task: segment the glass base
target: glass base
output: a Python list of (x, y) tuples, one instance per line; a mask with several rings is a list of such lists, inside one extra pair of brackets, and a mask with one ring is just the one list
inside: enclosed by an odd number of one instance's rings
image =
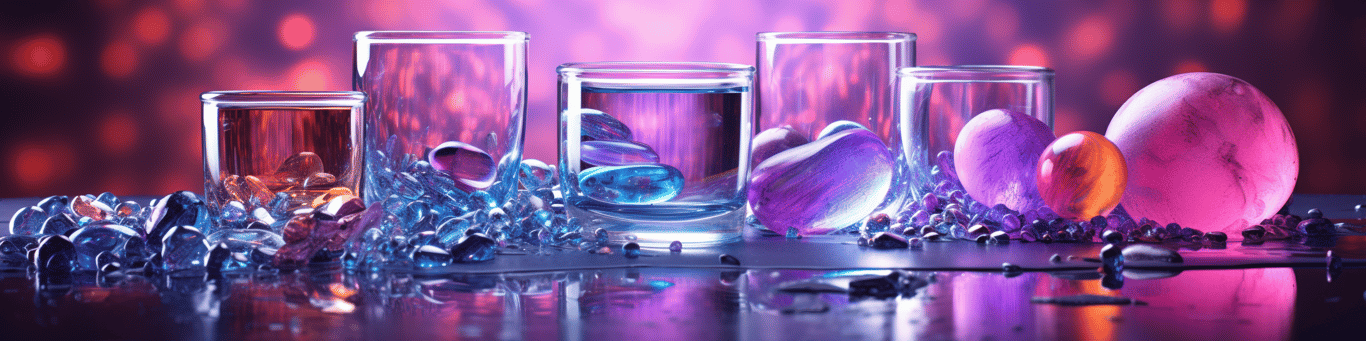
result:
[(670, 215), (667, 211), (652, 215), (648, 210), (633, 210), (607, 211), (594, 208), (587, 209), (573, 204), (566, 206), (567, 215), (572, 218), (578, 218), (581, 222), (585, 235), (591, 237), (594, 231), (601, 228), (608, 232), (608, 244), (623, 244), (629, 241), (629, 236), (635, 236), (634, 241), (646, 248), (666, 248), (674, 241), (682, 242), (684, 248), (712, 246), (741, 241), (746, 211), (743, 207), (722, 210), (706, 215), (692, 214), (690, 219), (666, 220), (659, 220), (659, 216)]

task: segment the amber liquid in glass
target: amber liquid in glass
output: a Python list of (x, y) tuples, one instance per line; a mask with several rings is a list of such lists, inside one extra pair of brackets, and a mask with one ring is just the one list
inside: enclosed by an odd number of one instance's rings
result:
[(215, 174), (217, 192), (209, 196), (213, 207), (219, 207), (229, 201), (240, 201), (249, 209), (269, 206), (279, 192), (289, 194), (288, 209), (316, 206), (335, 196), (359, 194), (361, 155), (359, 147), (361, 117), (348, 107), (324, 108), (223, 108), (218, 111), (219, 131), (218, 169), (205, 169)]

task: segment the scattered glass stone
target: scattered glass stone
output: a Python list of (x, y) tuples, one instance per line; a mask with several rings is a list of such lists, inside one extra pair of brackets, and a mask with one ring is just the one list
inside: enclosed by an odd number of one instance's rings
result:
[(890, 216), (885, 213), (876, 213), (869, 217), (868, 218), (861, 227), (860, 232), (867, 235), (871, 235), (877, 233), (887, 231), (891, 226), (892, 222)]
[(927, 241), (939, 241), (943, 238), (941, 234), (937, 232), (930, 232), (922, 234), (922, 239), (926, 240)]
[(461, 241), (451, 248), (450, 254), (453, 258), (455, 262), (463, 263), (482, 262), (492, 260), (496, 255), (497, 242), (483, 234), (477, 233), (463, 237)]
[(162, 263), (162, 270), (172, 273), (183, 271), (199, 270), (204, 268), (210, 251), (206, 238), (199, 230), (191, 226), (176, 226), (165, 231), (162, 241), (160, 256)]
[(68, 273), (76, 269), (76, 263), (78, 257), (75, 246), (67, 237), (60, 235), (49, 235), (39, 239), (38, 244), (31, 259), (36, 269), (41, 273), (53, 273), (57, 274)]
[(414, 266), (418, 268), (434, 268), (447, 266), (451, 264), (453, 257), (451, 253), (435, 245), (421, 245), (414, 250), (411, 256)]
[(1217, 231), (1213, 231), (1203, 235), (1204, 239), (1205, 239), (1212, 243), (1222, 243), (1226, 242), (1228, 237), (1225, 233)]
[(47, 218), (39, 232), (39, 234), (46, 235), (64, 235), (79, 228), (79, 224), (71, 219), (72, 218), (64, 214), (56, 214)]
[(49, 196), (39, 201), (35, 206), (40, 208), (49, 215), (54, 215), (66, 212), (69, 207), (70, 198), (66, 196)]
[(1153, 261), (1169, 263), (1183, 263), (1183, 257), (1176, 251), (1160, 247), (1144, 244), (1134, 244), (1123, 248), (1122, 253), (1125, 260), (1130, 261)]
[(185, 191), (179, 191), (159, 199), (147, 218), (146, 232), (148, 245), (153, 253), (160, 253), (164, 234), (173, 227), (182, 226), (207, 227), (207, 217), (208, 213), (204, 203), (193, 192)]
[(70, 211), (80, 217), (87, 217), (93, 220), (104, 220), (109, 218), (113, 212), (113, 208), (104, 203), (98, 201), (96, 197), (89, 195), (81, 195), (73, 198), (70, 203)]
[(1117, 272), (1122, 271), (1126, 256), (1120, 247), (1116, 244), (1108, 244), (1101, 248), (1100, 257), (1104, 270), (1112, 272)]
[(323, 161), (320, 156), (312, 152), (303, 152), (286, 158), (277, 169), (273, 176), (294, 185), (302, 185), (305, 180), (310, 176), (316, 173), (320, 173), (324, 171)]
[(9, 223), (9, 233), (12, 235), (34, 235), (40, 233), (46, 221), (49, 217), (48, 213), (38, 206), (27, 206), (19, 209), (12, 217)]
[(734, 256), (727, 254), (720, 254), (719, 259), (720, 263), (723, 264), (733, 266), (740, 266), (741, 264), (738, 258)]
[(1332, 250), (1326, 252), (1327, 268), (1326, 270), (1327, 282), (1332, 282), (1337, 277), (1339, 277), (1343, 269), (1343, 261), (1341, 257), (1335, 254)]
[(129, 227), (113, 224), (97, 224), (81, 228), (71, 235), (70, 241), (76, 249), (77, 257), (76, 268), (82, 270), (98, 270), (100, 266), (96, 262), (96, 257), (102, 253), (122, 253), (118, 248), (123, 247), (129, 238), (141, 238), (137, 232)]
[(922, 249), (924, 245), (924, 241), (918, 237), (912, 237), (907, 239), (908, 248), (913, 249)]
[(1002, 231), (995, 231), (988, 235), (991, 243), (996, 244), (1008, 244), (1010, 240), (1010, 236), (1006, 233)]
[(873, 235), (870, 239), (869, 246), (876, 249), (904, 249), (909, 247), (909, 243), (904, 238), (893, 233), (884, 232), (880, 232)]
[(1320, 218), (1308, 218), (1298, 223), (1297, 228), (1298, 231), (1306, 235), (1315, 237), (1320, 236), (1327, 236), (1335, 234), (1335, 229), (1331, 221), (1321, 218), (1321, 213), (1319, 214)]
[(520, 163), (519, 176), (519, 181), (523, 187), (530, 189), (535, 189), (553, 185), (556, 181), (556, 172), (554, 168), (539, 160), (533, 159), (525, 159)]
[(1020, 266), (1009, 263), (1002, 263), (1002, 271), (1009, 274), (1012, 273), (1022, 273), (1023, 269)]
[(800, 239), (801, 237), (800, 232), (798, 229), (794, 228), (789, 228), (786, 233), (785, 237), (788, 239)]
[(457, 187), (467, 192), (486, 189), (490, 187), (494, 180), (496, 164), (491, 156), (483, 150), (477, 147), (457, 141), (449, 141), (439, 145), (428, 154), (428, 160), (434, 169), (451, 175), (455, 178)]
[(1103, 242), (1114, 244), (1122, 242), (1124, 238), (1123, 234), (1120, 233), (1114, 230), (1106, 230), (1101, 236)]
[(641, 253), (640, 244), (633, 242), (627, 242), (623, 247), (623, 255), (628, 258), (638, 258)]
[(1060, 254), (1053, 254), (1053, 255), (1049, 257), (1049, 262), (1052, 263), (1060, 263), (1064, 260)]
[(681, 172), (672, 166), (661, 164), (645, 164), (641, 165), (613, 166), (593, 167), (578, 173), (579, 187), (585, 196), (598, 201), (616, 204), (641, 205), (665, 202), (680, 194), (684, 185), (684, 179)]
[(581, 125), (581, 136), (587, 139), (596, 140), (610, 140), (629, 141), (633, 139), (630, 129), (623, 123), (611, 116), (601, 111), (587, 108), (580, 109)]
[(670, 243), (669, 248), (670, 252), (677, 253), (681, 252), (682, 250), (682, 245), (681, 241), (674, 241)]
[(1313, 208), (1309, 210), (1308, 209), (1306, 217), (1310, 219), (1319, 219), (1323, 218), (1323, 212), (1318, 208)]
[(600, 244), (606, 244), (609, 240), (609, 235), (606, 229), (602, 228), (597, 228), (594, 232), (595, 241)]

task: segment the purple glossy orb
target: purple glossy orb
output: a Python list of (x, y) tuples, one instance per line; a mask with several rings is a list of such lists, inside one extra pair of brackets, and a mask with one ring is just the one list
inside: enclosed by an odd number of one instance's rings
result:
[(766, 129), (753, 137), (752, 141), (751, 164), (756, 166), (765, 160), (783, 151), (808, 143), (809, 139), (791, 126), (785, 126), (781, 127)]
[(1036, 183), (1036, 165), (1042, 152), (1054, 139), (1054, 134), (1048, 126), (1034, 117), (1008, 110), (997, 109), (983, 112), (970, 120), (959, 133), (954, 147), (954, 164), (963, 187), (969, 196), (989, 206), (1001, 204), (1013, 210), (1024, 212), (1036, 210), (1043, 205)]
[(469, 192), (486, 189), (492, 185), (496, 166), (491, 156), (480, 148), (464, 143), (456, 141), (449, 141), (439, 145), (428, 153), (428, 161), (434, 169), (445, 172), (453, 176), (456, 181), (456, 186), (462, 190)]
[(1165, 78), (1143, 88), (1126, 101), (1113, 118), (1105, 136), (1115, 143), (1125, 158), (1128, 169), (1128, 186), (1121, 200), (1123, 206), (1133, 217), (1146, 217), (1161, 222), (1172, 222), (1204, 231), (1219, 231), (1232, 235), (1276, 213), (1288, 199), (1298, 177), (1298, 156), (1295, 137), (1281, 111), (1259, 90), (1240, 79), (1216, 73), (1186, 73)]
[(764, 226), (773, 231), (786, 231), (790, 228), (795, 228), (805, 235), (826, 233), (833, 230), (850, 226), (867, 218), (886, 196), (890, 188), (895, 161), (890, 151), (878, 136), (866, 129), (851, 129), (836, 133), (825, 138), (778, 153), (757, 166), (751, 176), (748, 191), (748, 200), (755, 215)]

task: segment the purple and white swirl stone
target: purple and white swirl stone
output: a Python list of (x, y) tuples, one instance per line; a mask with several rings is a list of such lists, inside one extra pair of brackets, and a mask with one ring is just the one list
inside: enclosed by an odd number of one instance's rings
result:
[(757, 166), (751, 175), (748, 191), (749, 204), (755, 215), (764, 226), (773, 231), (786, 231), (792, 227), (807, 235), (827, 233), (833, 230), (851, 226), (867, 218), (882, 202), (890, 189), (895, 160), (890, 151), (878, 136), (865, 129), (850, 129), (835, 133), (825, 138), (789, 149), (772, 156)]
[(1011, 209), (1024, 212), (1038, 209), (1043, 203), (1036, 184), (1036, 167), (1040, 154), (1054, 139), (1054, 134), (1048, 126), (1034, 117), (1008, 110), (997, 109), (986, 111), (972, 118), (961, 130), (955, 143), (953, 164), (964, 189), (970, 197), (989, 206), (1002, 204)]

